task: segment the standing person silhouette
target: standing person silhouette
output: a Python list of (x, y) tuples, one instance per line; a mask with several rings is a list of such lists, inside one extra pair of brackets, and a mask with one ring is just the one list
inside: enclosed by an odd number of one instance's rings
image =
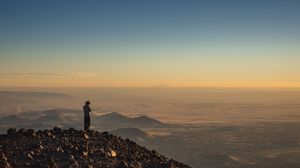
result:
[(89, 130), (91, 122), (90, 121), (90, 114), (91, 110), (90, 105), (91, 104), (90, 101), (86, 101), (84, 107), (83, 105), (84, 119), (84, 130), (87, 131)]

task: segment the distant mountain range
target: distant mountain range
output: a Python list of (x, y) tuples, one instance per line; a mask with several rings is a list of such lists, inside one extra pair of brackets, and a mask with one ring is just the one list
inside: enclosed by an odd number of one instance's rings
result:
[(100, 126), (105, 127), (109, 126), (110, 128), (114, 128), (135, 127), (141, 128), (154, 127), (165, 127), (169, 124), (166, 124), (162, 122), (152, 118), (146, 116), (130, 117), (123, 115), (117, 112), (113, 112), (107, 114), (96, 116), (93, 119), (94, 122)]
[[(83, 124), (83, 115), (81, 110), (61, 109), (50, 109), (52, 110), (34, 111), (22, 112), (17, 114), (7, 115), (0, 118), (1, 127), (0, 125), (0, 131), (4, 131), (8, 128), (14, 127), (19, 128), (31, 128), (36, 129), (51, 128), (57, 126), (65, 128), (72, 128), (81, 129)], [(165, 127), (169, 125), (162, 122), (152, 118), (146, 116), (130, 117), (117, 112), (113, 112), (102, 115), (92, 115), (92, 123), (93, 129), (102, 130), (113, 130), (121, 128), (135, 127), (140, 128), (152, 128)]]

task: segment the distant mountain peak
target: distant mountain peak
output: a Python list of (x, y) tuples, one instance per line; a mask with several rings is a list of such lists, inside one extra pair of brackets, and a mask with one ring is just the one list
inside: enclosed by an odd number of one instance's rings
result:
[(132, 120), (136, 122), (141, 122), (145, 124), (148, 123), (152, 123), (155, 124), (153, 123), (159, 124), (163, 124), (161, 121), (151, 118), (147, 116), (137, 116), (139, 117), (134, 117)]
[(115, 112), (107, 113), (107, 115), (123, 116), (126, 116), (118, 112), (114, 111)]
[(118, 112), (110, 112), (112, 113), (107, 113), (99, 116), (97, 117), (110, 118), (115, 118), (113, 119), (118, 118), (124, 118), (129, 119), (129, 117), (126, 117), (128, 116), (122, 114)]

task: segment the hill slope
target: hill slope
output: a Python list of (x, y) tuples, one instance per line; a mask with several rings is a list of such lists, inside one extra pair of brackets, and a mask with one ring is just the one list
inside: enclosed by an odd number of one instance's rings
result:
[(169, 125), (152, 118), (145, 116), (133, 117), (129, 117), (125, 115), (121, 114), (117, 112), (113, 112), (107, 114), (95, 116), (93, 119), (94, 123), (99, 125), (105, 128), (106, 129), (114, 129), (128, 127), (148, 128), (149, 127), (165, 127)]
[(89, 132), (79, 131), (74, 129), (62, 130), (58, 128), (55, 128), (51, 130), (38, 131), (21, 129), (17, 131), (14, 129), (9, 129), (6, 134), (0, 135), (0, 167), (81, 167), (125, 168), (189, 168), (190, 167), (173, 160), (170, 160), (154, 151), (150, 151), (144, 147), (138, 145), (134, 142), (122, 139), (106, 132), (101, 133), (96, 131), (87, 131)]

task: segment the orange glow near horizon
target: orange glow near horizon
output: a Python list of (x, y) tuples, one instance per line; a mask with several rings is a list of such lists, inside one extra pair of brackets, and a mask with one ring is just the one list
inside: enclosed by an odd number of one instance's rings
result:
[(145, 81), (136, 80), (134, 81), (127, 81), (107, 80), (103, 80), (96, 78), (81, 78), (79, 79), (75, 78), (63, 79), (65, 78), (59, 79), (54, 79), (50, 78), (46, 79), (42, 78), (36, 79), (32, 78), (28, 78), (24, 79), (12, 78), (14, 79), (0, 79), (0, 83), (1, 83), (0, 87), (226, 87), (255, 88), (263, 87), (264, 88), (300, 88), (300, 82), (286, 82), (252, 81), (216, 81), (212, 82), (208, 81), (199, 81), (195, 82), (181, 81), (166, 81), (168, 80), (160, 81), (151, 80)]

